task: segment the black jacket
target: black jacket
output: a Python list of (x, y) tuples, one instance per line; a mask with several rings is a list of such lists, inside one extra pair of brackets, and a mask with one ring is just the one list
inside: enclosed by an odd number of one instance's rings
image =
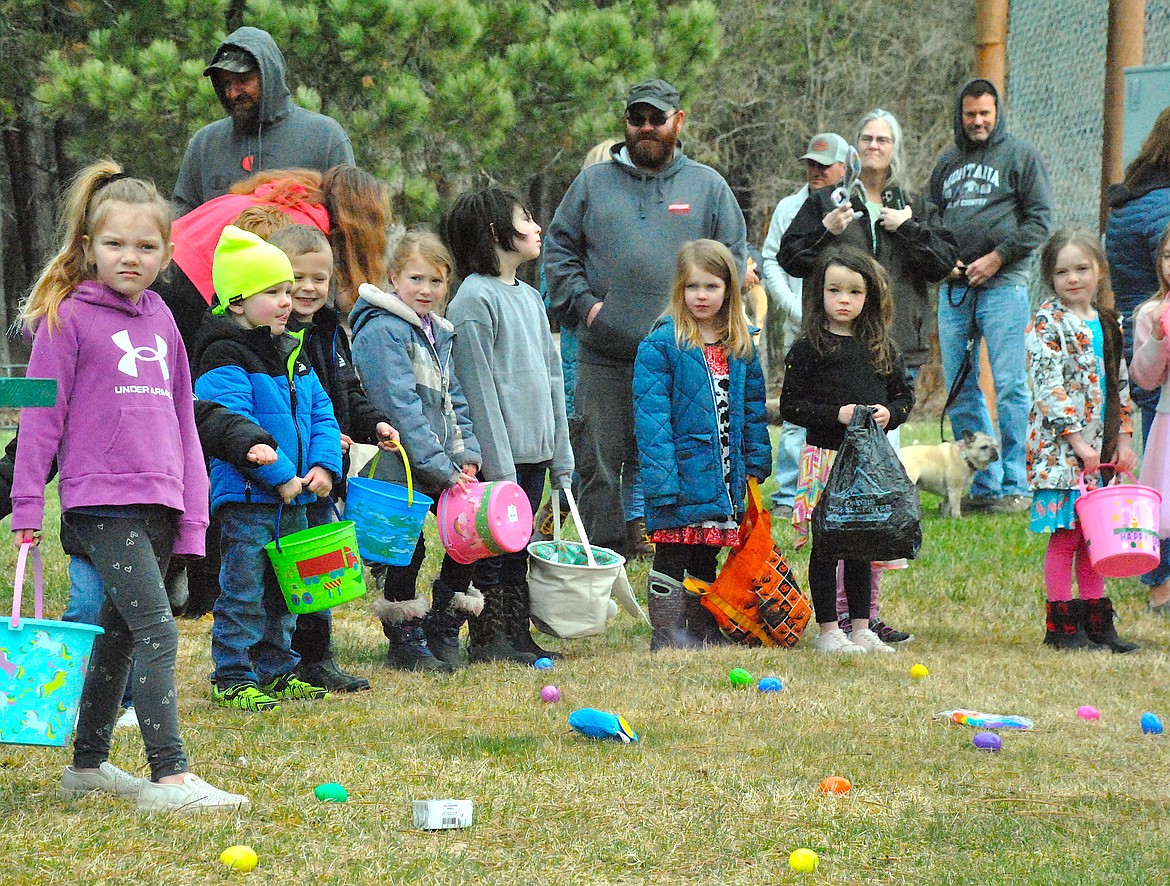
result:
[[(366, 394), (354, 367), (349, 337), (341, 325), (338, 313), (333, 308), (323, 307), (314, 316), (313, 322), (306, 324), (294, 319), (289, 324), (290, 331), (305, 329), (301, 356), (308, 359), (330, 399), (341, 431), (357, 443), (374, 444), (378, 442), (376, 424), (389, 421), (385, 414), (372, 404)], [(344, 478), (349, 468), (349, 457), (347, 451), (343, 457), (343, 480), (335, 489), (336, 497), (344, 498)]]
[[(891, 233), (877, 226), (875, 250), (874, 228), (862, 199), (855, 194), (852, 199), (854, 209), (862, 213), (839, 235), (834, 235), (823, 224), (823, 217), (835, 208), (831, 187), (811, 192), (784, 235), (778, 253), (778, 261), (787, 273), (800, 278), (808, 276), (823, 250), (836, 243), (854, 246), (874, 256), (889, 275), (894, 311), (892, 334), (908, 366), (920, 367), (930, 358), (933, 311), (928, 287), (948, 276), (958, 256), (958, 247), (952, 235), (943, 227), (937, 210), (921, 197), (910, 198), (911, 218)], [(813, 296), (806, 290), (805, 298)]]

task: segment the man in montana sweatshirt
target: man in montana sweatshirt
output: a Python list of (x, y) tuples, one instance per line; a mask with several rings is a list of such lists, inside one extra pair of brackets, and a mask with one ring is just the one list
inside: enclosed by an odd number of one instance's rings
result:
[(210, 77), (218, 97), (229, 116), (204, 126), (193, 136), (186, 149), (172, 199), (178, 214), (182, 215), (209, 200), (227, 193), (233, 184), (265, 169), (309, 168), (323, 172), (336, 165), (355, 163), (350, 139), (335, 119), (295, 106), (285, 80), (286, 68), (284, 57), (268, 32), (250, 26), (237, 29), (219, 47), (203, 75)]
[(979, 383), (979, 339), (986, 342), (995, 389), (1002, 458), (975, 476), (969, 501), (962, 508), (1010, 513), (1026, 510), (1030, 505), (1026, 472), (1026, 431), (1030, 403), (1026, 377), (1025, 330), (1030, 315), (1027, 288), (1032, 253), (1044, 243), (1051, 229), (1052, 200), (1047, 173), (1037, 150), (1030, 143), (1008, 134), (996, 87), (986, 79), (974, 79), (963, 87), (955, 104), (954, 146), (945, 151), (931, 175), (930, 196), (942, 215), (942, 222), (960, 245), (960, 259), (939, 292), (939, 334), (945, 379), (949, 392), (961, 368), (968, 339), (974, 337), (971, 359), (975, 363), (948, 412), (956, 439), (965, 430), (995, 434)]
[(734, 252), (742, 273), (746, 265), (746, 229), (744, 217), (727, 183), (717, 171), (686, 157), (678, 140), (685, 116), (677, 89), (658, 78), (635, 85), (626, 98), (625, 141), (611, 148), (612, 163), (600, 163), (581, 171), (558, 207), (545, 238), (545, 269), (552, 311), (577, 320), (580, 345), (574, 417), (571, 422), (572, 445), (580, 483), (580, 511), (592, 542), (626, 555), (632, 554), (621, 501), (623, 471), (628, 479), (637, 468), (632, 396), (633, 367), (638, 345), (668, 304), (678, 250), (685, 242), (706, 238), (722, 241)]

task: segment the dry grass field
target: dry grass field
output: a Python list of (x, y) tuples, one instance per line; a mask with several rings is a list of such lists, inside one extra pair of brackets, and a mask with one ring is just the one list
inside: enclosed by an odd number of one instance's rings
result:
[[(209, 621), (181, 621), (181, 721), (194, 771), (253, 800), (249, 814), (181, 819), (143, 816), (109, 798), (59, 801), (55, 789), (69, 750), (0, 745), (1, 883), (201, 884), (231, 881), (280, 884), (481, 883), (485, 884), (724, 883), (1156, 883), (1170, 880), (1170, 736), (1143, 736), (1138, 719), (1145, 710), (1170, 718), (1168, 621), (1144, 613), (1144, 591), (1135, 580), (1110, 582), (1123, 635), (1143, 643), (1137, 655), (1061, 654), (1042, 648), (1042, 539), (1026, 533), (1024, 516), (974, 516), (957, 521), (934, 517), (935, 500), (924, 495), (924, 546), (920, 560), (885, 581), (886, 620), (917, 635), (895, 655), (841, 659), (813, 653), (807, 641), (788, 651), (719, 648), (700, 653), (648, 653), (649, 630), (622, 613), (603, 637), (549, 643), (567, 654), (553, 671), (478, 665), (446, 678), (385, 671), (382, 634), (361, 600), (337, 611), (338, 658), (372, 680), (374, 691), (261, 715), (217, 709), (209, 703)], [(1032, 732), (1005, 733), (999, 754), (973, 748), (974, 730), (935, 717), (953, 707), (1025, 715), (1037, 723)], [(411, 827), (412, 799), (472, 799), (476, 823), (467, 830), (424, 832)], [(587, 740), (567, 727), (567, 714), (580, 706), (623, 713), (641, 740), (629, 745)], [(784, 681), (779, 695), (732, 689), (726, 676), (732, 666)], [(119, 731), (111, 759), (130, 771), (145, 775), (140, 736)], [(231, 873), (217, 859), (232, 844), (250, 844), (261, 861), (251, 874)], [(47, 539), (53, 612), (64, 608), (64, 560), (54, 539)], [(794, 874), (786, 861), (796, 847), (811, 847), (821, 858), (816, 875)], [(327, 780), (344, 783), (351, 799), (345, 804), (321, 804), (312, 789)], [(828, 774), (848, 777), (854, 788), (844, 796), (822, 796), (817, 785)], [(538, 691), (547, 682), (560, 686), (562, 701), (544, 705)], [(1100, 721), (1081, 721), (1074, 712), (1085, 703), (1101, 709)], [(636, 565), (630, 577), (643, 598), (646, 564)], [(915, 681), (908, 673), (915, 662), (928, 666), (931, 675)], [(14, 554), (0, 555), (0, 570), (11, 577)], [(778, 526), (775, 537), (787, 551), (792, 533)], [(805, 558), (791, 557), (803, 584)]]

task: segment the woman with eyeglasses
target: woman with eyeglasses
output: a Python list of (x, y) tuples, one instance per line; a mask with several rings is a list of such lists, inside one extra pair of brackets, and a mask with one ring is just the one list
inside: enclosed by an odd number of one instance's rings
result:
[[(782, 239), (777, 258), (785, 271), (798, 278), (809, 274), (824, 250), (835, 245), (851, 244), (873, 255), (888, 274), (894, 308), (892, 335), (904, 358), (911, 385), (930, 356), (933, 315), (929, 287), (948, 276), (959, 254), (953, 236), (941, 224), (937, 211), (923, 197), (911, 194), (905, 176), (902, 130), (895, 116), (877, 108), (860, 119), (855, 143), (860, 165), (859, 175), (852, 182), (847, 174), (844, 190), (849, 199), (839, 206), (833, 185), (811, 192)], [(874, 569), (871, 628), (885, 644), (909, 641), (914, 635), (888, 627), (878, 616), (880, 570)], [(843, 590), (839, 588), (838, 611), (846, 611)], [(849, 628), (847, 617), (841, 624), (843, 631)], [(896, 433), (889, 436), (897, 448)]]
[(877, 108), (861, 118), (855, 142), (860, 161), (860, 178), (851, 183), (849, 206), (840, 208), (832, 201), (833, 187), (812, 192), (783, 238), (778, 256), (781, 265), (793, 276), (806, 276), (823, 250), (834, 243), (850, 243), (873, 254), (890, 276), (895, 312), (892, 332), (913, 379), (929, 358), (932, 315), (929, 287), (945, 277), (954, 266), (958, 248), (952, 236), (943, 228), (934, 209), (919, 196), (911, 194), (905, 175), (902, 130), (895, 116)]

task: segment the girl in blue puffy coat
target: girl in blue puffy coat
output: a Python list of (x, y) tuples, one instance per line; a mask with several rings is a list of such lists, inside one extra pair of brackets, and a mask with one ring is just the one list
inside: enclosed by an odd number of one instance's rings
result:
[(653, 633), (651, 650), (667, 647), (696, 648), (721, 636), (698, 598), (686, 592), (682, 583), (685, 574), (713, 583), (720, 547), (737, 545), (749, 476), (762, 483), (770, 473), (771, 451), (765, 415), (765, 384), (744, 314), (738, 272), (730, 250), (715, 240), (698, 240), (684, 244), (679, 252), (669, 308), (638, 349), (634, 377), (635, 427), (646, 506), (646, 521), (656, 550), (649, 578), (649, 604)]

